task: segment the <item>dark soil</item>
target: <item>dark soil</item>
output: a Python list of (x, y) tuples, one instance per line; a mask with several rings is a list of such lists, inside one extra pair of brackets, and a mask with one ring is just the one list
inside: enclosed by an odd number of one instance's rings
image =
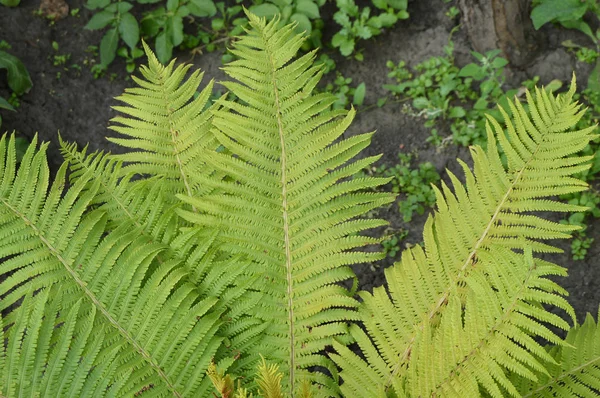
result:
[[(90, 150), (120, 151), (103, 138), (111, 133), (107, 129), (110, 119), (117, 114), (110, 107), (118, 103), (112, 98), (134, 84), (127, 76), (123, 59), (117, 58), (103, 78), (95, 79), (87, 65), (95, 58), (85, 51), (89, 45), (99, 45), (101, 33), (82, 30), (92, 13), (83, 7), (84, 0), (68, 0), (71, 9), (80, 8), (77, 18), (70, 16), (53, 24), (33, 13), (39, 8), (40, 0), (23, 0), (19, 7), (11, 9), (0, 6), (0, 37), (13, 46), (11, 52), (22, 60), (30, 72), (34, 86), (21, 100), (21, 105), (17, 113), (3, 112), (2, 131), (16, 131), (29, 139), (37, 132), (42, 140), (53, 142), (49, 154), (51, 167), (55, 170), (62, 161), (57, 148), (57, 131), (67, 140), (90, 145)], [(372, 104), (387, 93), (380, 86), (388, 82), (385, 61), (405, 60), (411, 67), (431, 56), (443, 55), (443, 46), (448, 42), (451, 29), (458, 23), (443, 15), (449, 7), (440, 0), (415, 0), (409, 4), (410, 19), (375, 39), (363, 44), (365, 61), (343, 60), (327, 50), (337, 60), (337, 70), (358, 82), (365, 81), (367, 88), (366, 105)], [(382, 162), (396, 163), (398, 151), (417, 151), (419, 161), (432, 161), (442, 175), (446, 167), (457, 172), (456, 157), (468, 159), (468, 150), (451, 144), (440, 152), (426, 142), (429, 132), (418, 119), (401, 112), (401, 105), (389, 104), (381, 108), (372, 107), (359, 113), (347, 134), (377, 130), (367, 154), (383, 154)], [(591, 68), (578, 62), (560, 46), (561, 41), (574, 38), (585, 44), (585, 36), (546, 25), (538, 34), (539, 54), (529, 66), (521, 70), (507, 70), (507, 89), (539, 74), (542, 85), (556, 78), (568, 83), (574, 70), (582, 88)], [(568, 268), (570, 276), (559, 281), (570, 293), (569, 300), (582, 321), (586, 312), (597, 313), (600, 300), (600, 222), (596, 221), (589, 226), (589, 236), (596, 239), (585, 261), (572, 261), (568, 242), (559, 242), (567, 253), (552, 257), (553, 261)], [(394, 208), (380, 214), (389, 219), (393, 227), (409, 228), (408, 244), (420, 242), (425, 216), (417, 217), (409, 226), (403, 222)], [(384, 284), (383, 269), (389, 260), (381, 265), (356, 267), (363, 290)], [(222, 79), (220, 54), (214, 53), (194, 57), (192, 62), (206, 72), (206, 78)], [(470, 46), (464, 33), (459, 31), (453, 35), (457, 63), (461, 66), (471, 61)], [(81, 65), (81, 71), (52, 64), (54, 54), (71, 54), (67, 67), (74, 64)], [(0, 95), (7, 97), (6, 77), (0, 72)], [(191, 61), (189, 53), (175, 52), (181, 61)], [(57, 52), (51, 47), (54, 40), (60, 45)], [(439, 131), (443, 137), (449, 132)]]

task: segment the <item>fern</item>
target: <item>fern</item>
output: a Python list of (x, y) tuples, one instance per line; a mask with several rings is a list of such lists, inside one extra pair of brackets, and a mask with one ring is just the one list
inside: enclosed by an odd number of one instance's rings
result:
[(144, 42), (143, 44), (149, 58), (149, 65), (140, 69), (145, 79), (132, 77), (139, 87), (127, 89), (124, 94), (116, 98), (130, 106), (117, 106), (113, 108), (130, 117), (119, 116), (112, 119), (111, 129), (127, 137), (123, 138), (108, 137), (109, 141), (138, 151), (113, 156), (113, 158), (128, 162), (122, 173), (134, 173), (142, 175), (163, 176), (168, 183), (167, 192), (173, 194), (183, 192), (189, 195), (198, 195), (202, 189), (195, 178), (199, 175), (210, 175), (211, 171), (207, 169), (204, 160), (206, 152), (216, 150), (215, 140), (209, 132), (211, 124), (211, 113), (205, 110), (213, 85), (212, 81), (195, 97), (196, 92), (204, 74), (197, 70), (188, 79), (185, 84), (181, 84), (191, 65), (181, 65), (175, 68), (175, 60), (166, 66), (162, 66)]
[(337, 384), (316, 372), (308, 372), (306, 368), (318, 366), (335, 370), (320, 352), (329, 344), (332, 336), (345, 334), (347, 320), (355, 318), (356, 300), (338, 282), (354, 277), (348, 265), (378, 259), (382, 254), (349, 250), (376, 243), (376, 239), (360, 235), (362, 231), (384, 225), (384, 221), (360, 218), (366, 211), (390, 202), (394, 198), (386, 193), (363, 192), (367, 188), (383, 185), (388, 179), (367, 178), (340, 182), (378, 159), (374, 157), (346, 163), (369, 144), (371, 133), (338, 141), (356, 113), (328, 110), (336, 98), (330, 94), (314, 94), (313, 90), (322, 74), (322, 68), (313, 65), (314, 51), (291, 62), (303, 42), (302, 36), (295, 35), (293, 26), (277, 29), (277, 19), (268, 23), (250, 14), (251, 31), (237, 41), (232, 51), (239, 59), (226, 66), (223, 70), (236, 81), (223, 83), (241, 102), (219, 99), (219, 109), (214, 111), (212, 133), (228, 152), (216, 153), (206, 160), (210, 166), (227, 178), (202, 178), (201, 184), (216, 192), (199, 198), (182, 195), (177, 196), (199, 212), (179, 210), (180, 216), (199, 226), (218, 229), (223, 250), (242, 254), (254, 262), (253, 270), (259, 279), (256, 288), (264, 294), (253, 316), (269, 324), (262, 343), (250, 349), (262, 354), (285, 373), (283, 391), (291, 397), (306, 379), (322, 383), (323, 394), (336, 394)]
[[(573, 156), (595, 137), (593, 128), (571, 131), (584, 111), (572, 99), (576, 86), (556, 97), (543, 90), (527, 95), (528, 110), (516, 100), (503, 113), (506, 129), (489, 117), (487, 149), (472, 147), (473, 171), (463, 163), (465, 185), (450, 172), (454, 192), (445, 184), (436, 189), (438, 208), (425, 225), (424, 245), (405, 250), (399, 263), (386, 270), (387, 285), (355, 296), (356, 286), (346, 289), (340, 282), (356, 279), (348, 265), (373, 261), (382, 255), (361, 248), (379, 241), (362, 233), (386, 222), (364, 218), (365, 213), (394, 199), (390, 194), (372, 192), (387, 179), (350, 178), (378, 157), (353, 160), (369, 143), (371, 134), (342, 137), (356, 112), (330, 109), (334, 96), (313, 93), (323, 71), (313, 64), (315, 52), (294, 58), (304, 39), (293, 33), (293, 26), (282, 27), (249, 14), (250, 30), (233, 47), (238, 59), (224, 68), (233, 81), (222, 83), (239, 101), (223, 97), (207, 108), (212, 82), (195, 98), (202, 75), (198, 71), (185, 78), (190, 66), (160, 65), (152, 53), (137, 86), (119, 98), (127, 105), (111, 127), (123, 136), (112, 140), (135, 151), (121, 155), (88, 152), (60, 140), (65, 161), (51, 184), (46, 159), (46, 145), (33, 142), (17, 168), (14, 136), (0, 139), (0, 316), (0, 396), (110, 396), (251, 397), (253, 391), (264, 397), (497, 397), (514, 396), (593, 397), (600, 388), (598, 327), (591, 318), (574, 328), (543, 306), (554, 305), (575, 319), (564, 290), (548, 277), (566, 274), (566, 270), (537, 255), (559, 251), (544, 240), (567, 237), (576, 228), (542, 219), (536, 212), (580, 211), (581, 207), (559, 203), (552, 196), (586, 189), (587, 185), (572, 176), (589, 167), (590, 157)], [(564, 341), (549, 326), (570, 331)], [(349, 349), (355, 342), (362, 354)]]
[[(555, 252), (559, 250), (539, 240), (568, 237), (576, 227), (555, 223), (527, 213), (533, 211), (582, 211), (579, 207), (546, 199), (549, 195), (586, 190), (586, 183), (570, 176), (590, 167), (590, 157), (569, 156), (580, 151), (595, 137), (593, 127), (578, 131), (568, 131), (584, 113), (572, 99), (576, 87), (573, 80), (570, 91), (556, 98), (541, 90), (536, 90), (536, 97), (527, 96), (531, 118), (518, 101), (510, 104), (512, 118), (501, 108), (506, 124), (506, 131), (490, 116), (487, 124), (488, 148), (471, 147), (474, 173), (463, 163), (466, 187), (449, 171), (455, 193), (442, 183), (442, 190), (436, 189), (438, 209), (425, 225), (424, 246), (404, 251), (401, 262), (386, 271), (387, 289), (378, 288), (371, 294), (362, 292), (363, 304), (359, 310), (366, 331), (355, 325), (350, 330), (366, 357), (365, 362), (341, 344), (334, 344), (339, 355), (333, 357), (342, 368), (343, 390), (347, 396), (364, 397), (384, 396), (391, 391), (398, 396), (476, 397), (482, 391), (494, 397), (521, 396), (508, 377), (511, 372), (536, 383), (554, 360), (534, 338), (540, 337), (560, 346), (566, 345), (545, 324), (568, 330), (568, 324), (556, 315), (546, 311), (542, 305), (551, 304), (564, 310), (574, 319), (573, 310), (562, 296), (567, 293), (546, 276), (567, 274), (563, 268), (533, 256), (533, 252)], [(497, 138), (508, 160), (508, 168), (503, 167), (496, 144)]]
[(143, 389), (151, 389), (158, 395), (195, 395), (210, 385), (203, 373), (222, 341), (217, 335), (220, 314), (212, 309), (217, 299), (211, 296), (199, 301), (189, 283), (181, 283), (185, 274), (175, 261), (168, 261), (155, 268), (150, 267), (157, 255), (166, 249), (164, 245), (149, 244), (126, 224), (105, 235), (106, 217), (101, 211), (84, 212), (98, 189), (98, 183), (84, 191), (90, 175), (84, 175), (64, 193), (66, 163), (59, 171), (55, 181), (47, 193), (48, 177), (44, 145), (35, 153), (35, 139), (23, 159), (16, 175), (15, 142), (4, 137), (0, 142), (2, 168), (0, 228), (3, 232), (0, 241), (1, 257), (11, 257), (0, 265), (0, 274), (10, 274), (0, 287), (2, 311), (25, 295), (24, 304), (4, 318), (3, 323), (11, 326), (6, 334), (7, 346), (0, 382), (2, 394), (10, 397), (19, 395), (74, 396), (131, 395)]

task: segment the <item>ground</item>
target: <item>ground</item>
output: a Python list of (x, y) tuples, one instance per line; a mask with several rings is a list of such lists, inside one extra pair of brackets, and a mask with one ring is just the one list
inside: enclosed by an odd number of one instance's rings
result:
[[(90, 145), (91, 150), (119, 151), (103, 137), (112, 133), (106, 128), (116, 112), (110, 108), (118, 103), (112, 98), (134, 84), (126, 75), (123, 59), (117, 58), (104, 78), (95, 79), (86, 63), (95, 57), (85, 51), (89, 45), (100, 43), (100, 33), (82, 30), (92, 13), (83, 7), (83, 0), (68, 0), (70, 9), (80, 9), (77, 17), (69, 16), (53, 24), (34, 14), (39, 7), (39, 0), (23, 0), (19, 7), (11, 9), (0, 6), (0, 40), (5, 39), (12, 47), (11, 52), (22, 60), (30, 72), (34, 87), (21, 100), (21, 105), (17, 113), (3, 112), (2, 131), (17, 131), (28, 139), (37, 133), (42, 140), (52, 142), (49, 154), (51, 167), (55, 171), (62, 160), (58, 151), (57, 132), (66, 140)], [(337, 61), (339, 72), (357, 82), (366, 82), (367, 90), (366, 105), (375, 103), (378, 98), (386, 94), (381, 85), (388, 82), (385, 62), (404, 60), (410, 65), (414, 65), (428, 57), (443, 54), (443, 46), (448, 42), (451, 30), (458, 23), (444, 15), (449, 6), (438, 0), (417, 0), (409, 3), (410, 18), (374, 40), (364, 43), (364, 61), (344, 60), (327, 50)], [(377, 130), (371, 146), (365, 155), (383, 154), (382, 162), (393, 163), (399, 151), (417, 151), (419, 161), (432, 161), (442, 176), (445, 169), (457, 170), (455, 157), (468, 158), (468, 150), (451, 145), (440, 152), (425, 141), (429, 134), (422, 121), (401, 112), (401, 104), (389, 104), (381, 108), (373, 107), (359, 113), (347, 134)], [(559, 45), (563, 40), (574, 37), (582, 38), (573, 33), (548, 26), (538, 32), (539, 53), (533, 62), (523, 70), (507, 70), (507, 89), (538, 74), (541, 84), (557, 79), (568, 82), (574, 70), (583, 86), (591, 69), (577, 61)], [(568, 253), (551, 258), (569, 269), (569, 277), (558, 282), (570, 292), (569, 300), (582, 321), (586, 312), (597, 313), (600, 300), (600, 221), (590, 224), (589, 236), (596, 239), (585, 261), (573, 261)], [(175, 52), (181, 61), (190, 61), (206, 72), (205, 79), (222, 80), (220, 54), (215, 53), (192, 57), (187, 52)], [(409, 229), (408, 243), (419, 243), (425, 216), (416, 217), (410, 224), (403, 223), (395, 210), (381, 212), (395, 226)], [(355, 267), (363, 289), (371, 289), (384, 283), (383, 270), (388, 261), (375, 267), (365, 266)], [(452, 37), (456, 45), (456, 62), (461, 65), (471, 62), (469, 44), (464, 33), (459, 30)], [(81, 71), (53, 65), (53, 56), (59, 54), (72, 54), (67, 65), (80, 64)], [(0, 95), (7, 95), (6, 76), (0, 73)], [(560, 242), (560, 246), (567, 249), (569, 242)], [(52, 42), (58, 42), (58, 51), (52, 48)]]

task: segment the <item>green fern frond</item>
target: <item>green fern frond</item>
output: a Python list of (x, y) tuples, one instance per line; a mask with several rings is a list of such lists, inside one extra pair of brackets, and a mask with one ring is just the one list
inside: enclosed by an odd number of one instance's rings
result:
[(183, 193), (190, 195), (199, 195), (202, 191), (196, 180), (196, 174), (211, 174), (202, 160), (207, 153), (217, 149), (216, 141), (209, 132), (211, 127), (211, 111), (204, 111), (213, 88), (212, 81), (196, 96), (203, 74), (198, 70), (194, 71), (186, 81), (182, 83), (191, 65), (180, 65), (175, 68), (175, 59), (167, 66), (162, 65), (148, 47), (143, 43), (148, 59), (149, 65), (139, 67), (144, 79), (131, 76), (140, 87), (126, 89), (124, 94), (115, 98), (128, 106), (114, 106), (115, 110), (124, 113), (127, 117), (119, 116), (112, 119), (113, 124), (109, 127), (126, 138), (109, 137), (107, 140), (137, 151), (113, 156), (114, 158), (128, 163), (122, 170), (124, 174), (134, 173), (140, 175), (163, 176), (168, 183), (168, 193)]
[(555, 363), (548, 366), (548, 374), (540, 377), (539, 383), (533, 383), (529, 380), (524, 379), (516, 380), (515, 384), (520, 386), (519, 390), (524, 398), (538, 397), (542, 398), (549, 397), (597, 397), (600, 392), (600, 344), (600, 327), (589, 313), (582, 325), (575, 325), (569, 332), (565, 341), (565, 345), (552, 347), (549, 353), (554, 359)]
[[(97, 181), (99, 187), (92, 203), (107, 214), (111, 221), (107, 228), (111, 230), (116, 226), (129, 224), (145, 237), (147, 242), (166, 245), (170, 248), (156, 256), (156, 266), (168, 261), (179, 263), (186, 273), (185, 279), (193, 285), (200, 300), (209, 296), (221, 298), (215, 305), (214, 310), (223, 313), (222, 318), (227, 321), (222, 324), (219, 334), (228, 338), (228, 344), (221, 347), (215, 356), (217, 360), (236, 357), (258, 338), (268, 325), (246, 316), (250, 309), (255, 305), (261, 297), (249, 290), (254, 278), (248, 277), (246, 273), (249, 262), (221, 252), (214, 244), (217, 233), (198, 230), (192, 230), (185, 233), (179, 233), (180, 228), (189, 225), (173, 212), (178, 206), (165, 199), (163, 193), (166, 189), (164, 179), (155, 177), (131, 181), (132, 174), (120, 177), (120, 162), (112, 158), (110, 154), (96, 153), (86, 155), (86, 147), (81, 151), (77, 150), (76, 144), (68, 144), (61, 141), (61, 152), (70, 165), (72, 182), (76, 181), (82, 174), (91, 175), (91, 181)], [(238, 373), (240, 367), (252, 366), (253, 361), (258, 360), (256, 356), (236, 361), (230, 368), (231, 373)]]
[(315, 55), (314, 51), (292, 61), (304, 39), (295, 33), (292, 25), (279, 29), (277, 19), (268, 23), (249, 13), (251, 30), (237, 41), (232, 51), (239, 59), (224, 67), (225, 72), (235, 80), (222, 83), (241, 101), (218, 100), (219, 109), (214, 111), (212, 133), (229, 152), (215, 153), (206, 159), (210, 166), (228, 177), (221, 179), (202, 177), (200, 183), (215, 192), (199, 198), (182, 195), (177, 196), (197, 209), (197, 213), (180, 210), (181, 216), (200, 226), (219, 230), (220, 247), (233, 253), (240, 253), (254, 262), (253, 268), (258, 279), (255, 288), (265, 295), (257, 304), (254, 316), (269, 324), (262, 344), (250, 348), (250, 352), (262, 354), (286, 373), (283, 382), (283, 393), (293, 397), (304, 379), (324, 384), (321, 395), (337, 395), (337, 384), (320, 372), (307, 372), (308, 367), (319, 366), (336, 370), (319, 352), (329, 343), (332, 336), (344, 334), (346, 320), (355, 318), (356, 301), (338, 282), (355, 277), (348, 265), (373, 261), (382, 257), (380, 253), (354, 251), (362, 246), (377, 243), (377, 239), (359, 235), (362, 231), (384, 225), (385, 221), (359, 218), (367, 211), (391, 202), (394, 198), (391, 194), (364, 192), (369, 188), (385, 184), (387, 179), (347, 179), (378, 158), (374, 157), (347, 163), (370, 143), (371, 134), (364, 134), (345, 139), (340, 139), (355, 115), (354, 111), (328, 110), (336, 98), (330, 94), (314, 94), (314, 89), (322, 74), (322, 67), (312, 65)]
[(570, 397), (584, 398), (591, 397), (597, 397), (600, 392), (600, 344), (600, 327), (589, 313), (583, 325), (577, 325), (570, 329), (563, 345), (553, 347), (549, 352), (555, 362), (548, 366), (548, 374), (540, 376), (537, 383), (521, 378), (515, 378), (515, 385), (520, 386), (519, 390), (523, 398)]
[[(441, 190), (436, 188), (437, 210), (424, 227), (424, 248), (419, 246), (404, 251), (401, 262), (386, 271), (387, 289), (375, 288), (372, 294), (363, 291), (360, 311), (365, 330), (353, 325), (351, 332), (364, 354), (366, 362), (341, 344), (334, 344), (338, 354), (332, 358), (342, 368), (343, 392), (351, 397), (375, 397), (393, 393), (400, 397), (479, 397), (482, 390), (493, 397), (520, 396), (508, 376), (511, 372), (536, 382), (554, 361), (534, 338), (540, 337), (556, 344), (565, 344), (545, 325), (549, 324), (567, 330), (569, 325), (556, 315), (546, 311), (541, 304), (551, 304), (563, 309), (574, 319), (573, 310), (562, 296), (567, 292), (545, 277), (552, 275), (566, 275), (565, 269), (533, 257), (533, 252), (554, 252), (559, 250), (540, 240), (565, 237), (578, 228), (549, 221), (528, 213), (532, 211), (582, 211), (581, 207), (562, 203), (546, 198), (557, 194), (576, 192), (588, 188), (585, 183), (571, 176), (589, 167), (590, 157), (569, 157), (584, 148), (594, 136), (594, 127), (578, 131), (568, 131), (583, 115), (579, 105), (571, 100), (576, 87), (574, 80), (568, 93), (555, 97), (543, 90), (537, 90), (535, 99), (527, 93), (530, 117), (518, 100), (510, 104), (512, 118), (501, 108), (506, 124), (506, 133), (492, 117), (487, 126), (488, 146), (486, 151), (477, 146), (470, 148), (474, 163), (473, 172), (463, 163), (466, 187), (449, 171), (455, 193), (443, 182)], [(496, 144), (497, 139), (508, 160), (507, 170), (502, 164)]]
[[(17, 171), (14, 138), (0, 140), (0, 254), (6, 260), (0, 263), (0, 275), (7, 276), (0, 284), (0, 310), (7, 313), (2, 322), (8, 328), (2, 348), (3, 367), (0, 371), (0, 394), (7, 396), (128, 396), (150, 389), (155, 396), (204, 396), (211, 387), (205, 371), (221, 344), (222, 338), (218, 336), (222, 311), (215, 311), (216, 296), (198, 297), (195, 286), (185, 281), (186, 273), (182, 265), (172, 259), (157, 264), (156, 257), (169, 248), (164, 244), (150, 243), (126, 223), (107, 234), (107, 218), (100, 210), (86, 211), (98, 190), (99, 182), (89, 185), (90, 172), (83, 175), (65, 192), (66, 162), (58, 171), (55, 182), (49, 188), (49, 173), (45, 157), (46, 143), (36, 150), (37, 142), (34, 138)], [(10, 308), (24, 297), (24, 301), (16, 310)]]

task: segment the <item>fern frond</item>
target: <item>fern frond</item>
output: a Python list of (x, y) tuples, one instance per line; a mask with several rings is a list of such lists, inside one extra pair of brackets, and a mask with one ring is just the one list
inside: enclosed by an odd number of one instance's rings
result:
[[(583, 115), (579, 105), (571, 100), (576, 87), (574, 80), (568, 93), (555, 97), (543, 90), (536, 90), (536, 96), (527, 95), (531, 117), (517, 100), (510, 104), (512, 118), (503, 109), (506, 131), (491, 117), (487, 126), (488, 146), (486, 151), (477, 146), (470, 148), (474, 163), (473, 172), (463, 163), (466, 187), (450, 172), (454, 193), (445, 183), (437, 190), (437, 212), (427, 220), (424, 231), (424, 246), (405, 250), (401, 261), (386, 271), (387, 289), (375, 288), (372, 294), (363, 291), (360, 312), (366, 332), (355, 325), (351, 330), (366, 359), (362, 359), (341, 344), (334, 345), (338, 353), (332, 358), (342, 368), (343, 392), (351, 397), (374, 397), (393, 392), (398, 396), (478, 397), (482, 389), (492, 397), (520, 396), (508, 376), (512, 372), (535, 382), (554, 361), (533, 338), (540, 337), (556, 344), (565, 344), (545, 325), (549, 324), (567, 330), (569, 324), (543, 308), (541, 304), (552, 304), (564, 310), (574, 319), (574, 312), (563, 297), (567, 292), (545, 277), (549, 275), (565, 275), (565, 269), (533, 257), (533, 252), (553, 252), (558, 250), (540, 240), (566, 237), (577, 228), (545, 220), (528, 212), (535, 211), (582, 211), (581, 207), (546, 199), (555, 194), (577, 192), (587, 188), (587, 184), (571, 176), (590, 166), (588, 157), (570, 157), (585, 147), (594, 136), (594, 127), (578, 131), (568, 131)], [(508, 168), (503, 167), (496, 144), (497, 139), (508, 160)]]
[(194, 71), (186, 81), (182, 83), (191, 65), (180, 65), (175, 68), (175, 59), (167, 66), (162, 65), (148, 47), (143, 42), (149, 65), (139, 67), (144, 79), (131, 76), (140, 87), (126, 89), (124, 94), (115, 98), (128, 106), (115, 106), (114, 109), (126, 115), (113, 118), (110, 128), (127, 138), (109, 137), (107, 140), (137, 151), (112, 156), (116, 159), (129, 163), (121, 170), (125, 174), (134, 173), (139, 175), (162, 176), (169, 183), (167, 189), (170, 194), (183, 193), (189, 195), (199, 195), (202, 191), (195, 178), (199, 174), (211, 174), (202, 160), (207, 153), (217, 149), (216, 141), (209, 132), (211, 125), (211, 112), (204, 110), (211, 94), (213, 85), (212, 81), (195, 97), (203, 76), (199, 70)]
[(548, 353), (554, 358), (554, 362), (548, 366), (548, 374), (540, 376), (537, 383), (521, 378), (515, 380), (515, 384), (520, 387), (519, 390), (523, 398), (542, 397), (576, 397), (580, 398), (597, 397), (600, 392), (600, 344), (600, 327), (589, 313), (582, 325), (576, 325), (569, 330), (564, 345), (552, 347)]
[(308, 372), (308, 367), (319, 366), (336, 370), (319, 352), (330, 343), (330, 337), (344, 333), (346, 320), (355, 318), (356, 301), (338, 282), (354, 277), (349, 265), (381, 259), (382, 254), (353, 250), (379, 241), (359, 234), (363, 231), (383, 225), (384, 221), (358, 218), (367, 211), (393, 201), (391, 194), (364, 192), (369, 188), (384, 184), (388, 180), (372, 178), (348, 180), (355, 173), (378, 158), (373, 157), (351, 163), (347, 163), (369, 144), (371, 134), (364, 134), (345, 139), (340, 139), (356, 112), (328, 110), (336, 98), (330, 94), (314, 94), (313, 90), (322, 74), (322, 68), (312, 65), (315, 56), (313, 52), (291, 61), (305, 39), (294, 34), (293, 25), (279, 29), (277, 19), (268, 23), (249, 13), (251, 30), (237, 41), (232, 52), (239, 58), (223, 69), (235, 80), (223, 83), (240, 101), (218, 100), (219, 109), (214, 111), (212, 133), (229, 152), (215, 153), (206, 160), (213, 168), (228, 177), (221, 179), (201, 177), (201, 184), (214, 192), (201, 198), (179, 195), (180, 199), (197, 209), (197, 213), (180, 210), (181, 216), (199, 226), (219, 230), (220, 247), (233, 253), (239, 253), (252, 260), (257, 280), (256, 289), (264, 294), (254, 310), (256, 318), (269, 323), (262, 344), (250, 348), (250, 353), (260, 353), (284, 372), (283, 393), (293, 397), (305, 379), (324, 384), (321, 395), (337, 395), (337, 384), (319, 372)]
[[(183, 265), (172, 259), (157, 263), (156, 257), (170, 248), (160, 243), (151, 243), (126, 223), (107, 233), (107, 218), (100, 210), (86, 211), (98, 190), (99, 183), (88, 184), (92, 175), (85, 173), (65, 192), (66, 163), (59, 169), (55, 182), (49, 186), (44, 144), (36, 151), (37, 142), (34, 138), (17, 171), (14, 138), (0, 140), (0, 254), (6, 260), (0, 263), (0, 275), (7, 276), (0, 284), (0, 310), (7, 313), (2, 322), (8, 327), (1, 345), (3, 366), (0, 370), (0, 395), (11, 396), (129, 396), (150, 389), (155, 396), (205, 396), (211, 385), (204, 372), (221, 345), (222, 338), (217, 335), (223, 310), (216, 309), (217, 298), (209, 293), (199, 297), (196, 287), (187, 281)], [(224, 281), (206, 282), (217, 294)], [(24, 301), (17, 309), (9, 309), (24, 297)], [(194, 258), (201, 256), (201, 249)]]
[(281, 389), (281, 381), (284, 375), (279, 370), (278, 366), (274, 364), (267, 364), (264, 358), (262, 358), (262, 363), (258, 366), (257, 383), (261, 394), (266, 398), (284, 398)]

